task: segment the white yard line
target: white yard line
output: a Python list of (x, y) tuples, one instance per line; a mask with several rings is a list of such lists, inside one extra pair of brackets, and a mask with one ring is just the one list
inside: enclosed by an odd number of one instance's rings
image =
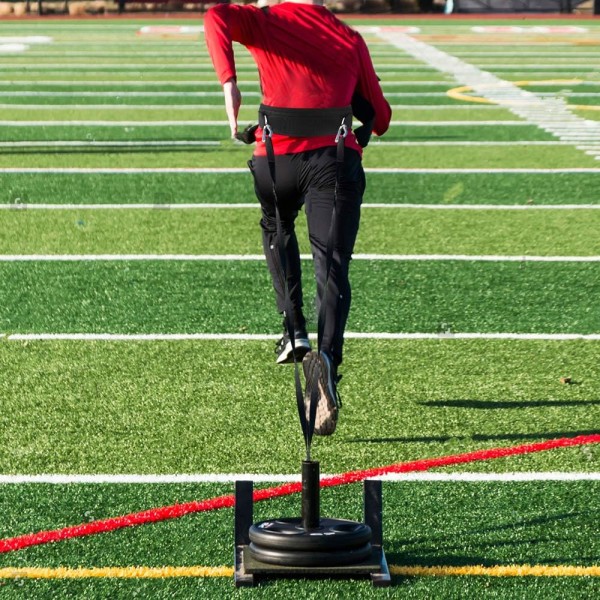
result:
[(507, 173), (514, 174), (548, 174), (571, 173), (600, 173), (600, 168), (592, 167), (578, 168), (580, 167), (570, 168), (565, 168), (454, 168), (441, 168), (437, 169), (419, 168), (366, 168), (365, 171), (371, 173), (390, 174), (395, 173), (414, 174), (418, 173), (429, 174), (503, 174)]
[[(46, 86), (69, 87), (77, 86), (80, 87), (105, 87), (109, 86), (142, 87), (152, 87), (156, 86), (163, 87), (196, 87), (200, 85), (212, 86), (221, 89), (221, 84), (212, 77), (211, 79), (177, 81), (179, 80), (151, 81), (134, 81), (112, 80), (93, 81), (81, 80), (76, 81), (68, 80), (20, 80), (0, 81), (0, 87), (8, 86), (13, 87), (21, 85), (28, 87)], [(399, 81), (387, 82), (386, 85), (401, 86), (451, 86), (452, 82), (445, 81), (419, 80), (403, 80)], [(238, 85), (247, 85), (258, 86), (258, 80), (238, 80)], [(23, 90), (23, 93), (28, 93), (28, 90)]]
[(600, 209), (600, 204), (558, 204), (554, 205), (550, 204), (426, 204), (396, 203), (392, 204), (380, 203), (372, 203), (366, 202), (361, 205), (362, 209), (376, 208), (381, 209), (389, 208), (394, 209), (446, 210), (476, 210), (474, 211), (486, 210), (569, 210), (567, 211), (582, 209)]
[[(81, 80), (76, 81), (62, 80), (21, 80), (14, 79), (7, 81), (0, 81), (0, 87), (8, 86), (13, 88), (17, 86), (32, 87), (45, 86), (68, 87), (105, 87), (109, 86), (142, 87), (152, 87), (156, 86), (173, 87), (188, 87), (209, 86), (221, 88), (221, 84), (213, 79), (199, 80), (189, 80), (179, 81), (175, 80), (159, 81), (146, 81), (112, 80), (93, 81)], [(258, 81), (252, 80), (239, 80), (237, 85), (249, 85), (256, 86)], [(437, 83), (433, 82), (425, 85), (446, 85), (443, 83)], [(21, 90), (25, 93), (29, 93), (29, 90)]]
[[(0, 169), (0, 174), (79, 174), (158, 174), (162, 173), (177, 174), (249, 174), (248, 168), (227, 167), (203, 168), (188, 167), (144, 168), (109, 168), (101, 167), (97, 168), (41, 167), (25, 168), (9, 167)], [(365, 168), (365, 173), (382, 174), (569, 174), (596, 174), (600, 173), (600, 168), (594, 167), (570, 168), (565, 168), (433, 168)]]
[(526, 482), (545, 482), (600, 481), (600, 472), (520, 472), (498, 473), (482, 473), (474, 472), (452, 473), (425, 472), (426, 473), (393, 473), (377, 478), (384, 481), (407, 482), (466, 482), (470, 483), (489, 482), (505, 482), (509, 483)]
[[(141, 141), (87, 141), (53, 140), (51, 141), (24, 141), (0, 142), (0, 148), (55, 147), (154, 147), (177, 146), (220, 146), (222, 142), (216, 141), (182, 140)], [(413, 147), (432, 146), (488, 146), (492, 147), (499, 146), (558, 146), (567, 145), (572, 146), (574, 142), (566, 141), (476, 141), (425, 141), (419, 142), (387, 141), (376, 141), (371, 143), (371, 147), (386, 146)]]
[[(224, 92), (215, 90), (215, 91), (152, 91), (143, 92), (129, 91), (83, 91), (79, 92), (71, 91), (50, 92), (42, 91), (0, 91), (0, 97), (104, 97), (117, 98), (126, 97), (209, 97), (222, 98)], [(261, 97), (261, 92), (244, 91), (244, 97)], [(445, 96), (444, 92), (436, 93), (436, 95), (440, 94)], [(107, 104), (104, 108), (110, 108), (111, 105)]]
[[(0, 485), (29, 484), (50, 484), (54, 485), (77, 484), (173, 484), (196, 483), (231, 483), (248, 480), (258, 483), (288, 483), (301, 481), (300, 474), (248, 473), (226, 473), (220, 474), (202, 473), (180, 474), (40, 474), (36, 475), (26, 474), (0, 475)], [(427, 483), (450, 482), (484, 483), (489, 482), (518, 483), (523, 482), (559, 482), (600, 481), (600, 472), (519, 472), (497, 473), (465, 472), (447, 473), (425, 472), (423, 473), (393, 473), (373, 478), (377, 480), (399, 482), (423, 482)], [(321, 477), (326, 478), (334, 476), (334, 474), (322, 474)]]
[[(185, 126), (228, 126), (228, 120), (185, 120), (151, 121), (131, 120), (127, 121), (97, 120), (54, 120), (50, 121), (0, 120), (0, 126), (23, 127), (54, 127), (77, 126), (118, 127), (162, 127)], [(397, 120), (389, 122), (391, 126), (437, 127), (460, 126), (476, 127), (483, 126), (531, 126), (532, 124), (525, 121), (491, 120), (485, 121), (481, 120), (471, 121), (456, 120), (442, 121), (402, 121)]]
[[(148, 110), (162, 111), (169, 110), (223, 110), (223, 104), (100, 104), (29, 104), (21, 103), (15, 104), (5, 103), (0, 105), (0, 109), (21, 110), (104, 110), (110, 111), (115, 110), (133, 110), (137, 111)], [(428, 111), (465, 110), (471, 111), (476, 110), (500, 110), (504, 108), (489, 104), (485, 104), (475, 107), (471, 105), (454, 105), (392, 104), (391, 109), (396, 110), (424, 110)], [(255, 117), (256, 111), (251, 116)]]
[(11, 120), (0, 121), (0, 126), (23, 127), (53, 127), (76, 126), (117, 127), (162, 127), (185, 126), (224, 126), (228, 125), (228, 120), (190, 120), (146, 121), (89, 120), (39, 121)]
[[(25, 98), (32, 97), (109, 97), (113, 98), (136, 97), (209, 97), (222, 98), (222, 91), (102, 91), (41, 91), (31, 90), (11, 91), (1, 90), (0, 97), (21, 97)], [(442, 91), (436, 92), (400, 92), (386, 91), (386, 98), (411, 98), (418, 97), (447, 98), (447, 93)], [(568, 97), (600, 97), (600, 92), (571, 92)], [(504, 108), (500, 105), (480, 105), (478, 106), (469, 106), (470, 110), (478, 110), (484, 108)], [(550, 92), (540, 92), (536, 95), (541, 98), (546, 97), (550, 99), (556, 99), (556, 93)], [(243, 96), (248, 97), (261, 97), (260, 92), (252, 91), (244, 91)], [(450, 105), (431, 106), (436, 109), (461, 108), (460, 105)], [(110, 108), (114, 104), (105, 104), (103, 108)], [(407, 105), (407, 107), (417, 107), (420, 105)]]
[(514, 141), (448, 141), (444, 140), (440, 141), (384, 141), (375, 140), (370, 143), (370, 147), (387, 146), (414, 147), (425, 146), (466, 146), (470, 147), (477, 146), (546, 146), (573, 146), (573, 141), (530, 141), (524, 140)]
[[(216, 333), (164, 334), (160, 333), (150, 334), (80, 333), (36, 333), (18, 334), (5, 334), (7, 341), (99, 341), (122, 342), (187, 341), (267, 341), (280, 339), (281, 334), (220, 334)], [(578, 334), (510, 333), (382, 333), (344, 332), (344, 339), (405, 340), (505, 340), (528, 341), (600, 341), (600, 334)], [(309, 334), (310, 339), (316, 339), (315, 335)]]
[[(67, 111), (76, 110), (78, 111), (83, 110), (96, 111), (101, 110), (105, 111), (122, 110), (146, 111), (151, 110), (155, 111), (192, 110), (223, 110), (222, 104), (111, 104), (27, 104), (19, 102), (18, 104), (8, 103), (0, 103), (0, 109), (15, 110), (63, 110)], [(482, 105), (483, 107), (492, 108), (497, 108), (490, 105)]]
[(446, 339), (451, 340), (475, 340), (479, 339), (494, 340), (514, 340), (537, 341), (554, 341), (585, 340), (600, 341), (600, 334), (568, 334), (560, 333), (556, 334), (540, 333), (479, 333), (475, 332), (457, 333), (375, 333), (349, 332), (343, 336), (355, 339), (375, 339), (398, 340)]
[[(149, 48), (156, 47), (160, 49), (164, 48), (173, 47), (180, 49), (194, 50), (198, 57), (202, 57), (209, 59), (208, 53), (198, 41), (193, 39), (172, 39), (158, 38), (148, 38), (143, 41), (143, 48)], [(137, 56), (136, 52), (140, 47), (140, 43), (139, 38), (133, 41), (117, 40), (105, 40), (99, 39), (91, 40), (86, 44), (86, 48), (92, 48), (97, 47), (102, 49), (107, 48), (112, 49), (119, 48), (122, 56), (126, 51), (131, 51), (133, 55)], [(54, 40), (53, 50), (74, 46), (76, 51), (82, 46), (82, 42), (63, 39), (60, 40)], [(44, 31), (51, 25), (47, 21), (44, 25)], [(79, 29), (82, 26), (81, 21), (77, 23)]]
[(555, 57), (565, 59), (566, 56), (580, 58), (594, 57), (600, 59), (600, 52), (576, 51), (567, 53), (563, 52), (533, 52), (511, 51), (457, 51), (453, 53), (455, 56), (482, 57), (488, 56), (495, 57), (505, 56), (526, 57), (537, 57), (542, 58)]
[[(498, 77), (441, 50), (406, 34), (383, 29), (378, 33), (379, 37), (438, 71), (453, 76), (458, 83), (469, 85), (477, 95), (492, 101), (497, 105), (506, 107), (514, 114), (522, 118), (564, 141), (578, 141), (573, 138), (564, 137), (575, 129), (584, 128), (588, 134), (587, 140), (600, 142), (600, 122), (583, 119), (572, 112), (563, 98), (546, 98), (521, 88), (513, 83)], [(516, 70), (506, 65), (488, 64), (484, 68), (500, 70)], [(558, 71), (553, 65), (529, 65), (534, 68)], [(568, 67), (570, 76), (579, 65), (573, 64)], [(592, 155), (600, 160), (600, 151)]]
[(245, 168), (234, 167), (230, 168), (156, 168), (87, 168), (0, 168), (0, 174), (13, 174), (17, 173), (30, 174), (38, 173), (53, 174), (138, 174), (162, 173), (179, 174), (249, 174), (249, 170)]
[[(265, 261), (264, 255), (260, 254), (38, 254), (8, 255), (0, 255), (0, 263), (7, 262), (69, 262), (154, 261)], [(600, 262), (600, 256), (549, 256), (527, 255), (484, 255), (450, 254), (359, 254), (353, 254), (353, 260), (413, 262), (450, 261), (475, 262), (530, 262), (593, 263)], [(300, 259), (310, 261), (313, 257), (309, 254), (301, 254)]]
[[(248, 209), (257, 210), (261, 208), (257, 202), (232, 204), (222, 203), (186, 203), (176, 204), (142, 203), (102, 204), (30, 204), (22, 203), (0, 204), (0, 210), (12, 210), (16, 211), (27, 210), (165, 210), (226, 209)], [(361, 208), (366, 209), (451, 210), (471, 210), (475, 211), (494, 210), (517, 210), (521, 211), (540, 210), (595, 210), (600, 209), (600, 204), (463, 204), (374, 203), (364, 202)]]
[(53, 42), (53, 38), (48, 36), (33, 36), (29, 35), (19, 36), (8, 36), (0, 35), (0, 43), (16, 43), (39, 44), (48, 44)]
[[(5, 262), (80, 262), (129, 261), (265, 261), (264, 255), (258, 254), (224, 254), (222, 255), (182, 254), (69, 254), (34, 254), (30, 255), (0, 255), (0, 263)], [(308, 259), (311, 255), (302, 255), (302, 259)]]
[[(0, 63), (0, 69), (8, 71), (51, 71), (60, 70), (66, 72), (83, 70), (87, 72), (101, 71), (126, 72), (133, 70), (147, 72), (164, 71), (168, 73), (174, 71), (189, 71), (214, 73), (213, 67), (205, 62), (187, 63), (182, 61), (169, 63), (152, 61), (147, 63), (117, 62), (70, 62), (61, 63), (51, 62), (43, 64), (35, 60), (30, 62), (10, 63)], [(240, 66), (239, 71), (250, 71), (257, 72), (254, 64), (247, 63)], [(405, 65), (413, 70), (416, 65)]]
[(211, 341), (267, 341), (280, 339), (281, 334), (229, 334), (215, 333), (163, 334), (159, 333), (153, 334), (125, 334), (103, 333), (90, 334), (82, 333), (43, 333), (39, 334), (5, 334), (6, 339), (10, 341), (116, 341)]
[[(595, 98), (600, 96), (600, 92), (581, 92), (573, 91), (568, 94), (569, 98), (582, 97), (591, 97)], [(537, 95), (543, 97), (556, 98), (556, 93), (550, 92), (538, 92)]]
[(9, 142), (0, 142), (0, 148), (16, 148), (39, 147), (49, 148), (54, 147), (143, 147), (196, 146), (200, 147), (207, 146), (219, 146), (222, 144), (218, 141), (200, 141), (196, 140), (184, 141), (180, 140), (146, 141), (69, 141), (56, 140), (52, 141), (31, 141)]
[[(125, 204), (15, 204), (0, 204), (0, 210), (75, 210), (124, 210), (135, 209), (170, 210), (211, 209), (248, 209), (259, 210), (261, 205), (257, 202), (255, 203), (241, 203), (237, 204), (215, 203), (191, 203), (173, 204), (147, 203)], [(600, 208), (600, 205), (593, 205)]]
[[(148, 69), (153, 70), (158, 69), (167, 71), (174, 69), (206, 71), (214, 74), (214, 67), (200, 56), (196, 62), (185, 62), (180, 56), (179, 59), (170, 63), (151, 61), (144, 63), (121, 62), (117, 61), (100, 63), (101, 62), (73, 62), (40, 64), (34, 61), (30, 62), (22, 62), (18, 65), (12, 62), (6, 63), (0, 63), (0, 69), (19, 70), (29, 67), (47, 69), (64, 69), (68, 70), (72, 68), (90, 70), (94, 70), (100, 68), (121, 70), (136, 69)], [(376, 68), (381, 69), (392, 70), (397, 69), (401, 70), (410, 69), (429, 72), (434, 69), (414, 61), (401, 63), (394, 62), (382, 63), (377, 63)], [(242, 70), (249, 70), (256, 71), (257, 67), (252, 60), (241, 61)], [(578, 66), (590, 66), (588, 65), (574, 65)]]
[[(535, 42), (529, 41), (518, 41), (518, 47), (540, 47), (545, 48), (549, 46), (548, 41), (539, 41)], [(455, 41), (445, 41), (439, 44), (440, 47), (450, 46), (451, 47), (457, 46), (462, 47), (468, 46), (473, 47), (473, 42)], [(515, 42), (493, 41), (495, 42), (487, 42), (486, 46), (491, 47), (502, 47), (506, 46), (512, 48), (515, 46)], [(572, 46), (572, 42), (564, 42), (552, 41), (551, 46), (556, 47)], [(565, 48), (565, 51), (571, 52), (571, 48)], [(481, 44), (485, 44), (485, 40), (481, 40)]]
[[(0, 204), (0, 210), (12, 210), (16, 211), (27, 210), (163, 210), (226, 209), (248, 209), (257, 210), (261, 208), (258, 203), (239, 203), (235, 204), (221, 203), (186, 203), (176, 204), (142, 203), (102, 204), (37, 204), (14, 203), (10, 204)], [(452, 210), (471, 210), (475, 211), (496, 210), (517, 210), (521, 211), (540, 210), (595, 210), (600, 209), (600, 204), (457, 204), (382, 203), (364, 202), (360, 208), (365, 209)]]
[[(73, 91), (0, 91), (0, 97), (109, 97), (113, 98), (132, 97), (209, 97), (222, 98), (224, 92), (215, 90), (216, 91), (101, 91), (83, 91), (79, 92)], [(446, 92), (386, 92), (386, 98), (403, 97), (415, 98), (415, 96), (422, 97), (428, 97), (447, 98)], [(245, 91), (243, 93), (244, 97), (261, 97), (261, 92)], [(109, 108), (112, 105), (104, 105)]]
[(557, 72), (565, 70), (571, 71), (578, 69), (588, 71), (592, 74), (595, 70), (595, 66), (588, 63), (581, 63), (559, 64), (555, 63), (551, 64), (545, 64), (526, 62), (520, 63), (486, 63), (484, 66), (494, 70), (505, 71), (521, 70), (528, 71), (555, 71)]
[[(84, 63), (80, 62), (64, 63), (51, 63), (43, 64), (35, 61), (31, 62), (11, 63), (0, 63), (0, 70), (10, 73), (17, 71), (28, 72), (55, 72), (64, 73), (85, 71), (87, 75), (94, 72), (104, 73), (108, 72), (117, 73), (121, 72), (134, 74), (157, 73), (169, 74), (173, 72), (186, 73), (201, 73), (210, 76), (214, 71), (212, 66), (202, 62), (192, 63), (176, 62), (146, 63), (128, 63), (122, 62), (106, 63)], [(410, 74), (414, 76), (430, 75), (433, 69), (416, 64), (385, 63), (375, 65), (384, 77), (397, 72), (403, 75)], [(249, 73), (257, 73), (257, 68), (255, 64), (248, 62), (235, 67), (238, 72)]]

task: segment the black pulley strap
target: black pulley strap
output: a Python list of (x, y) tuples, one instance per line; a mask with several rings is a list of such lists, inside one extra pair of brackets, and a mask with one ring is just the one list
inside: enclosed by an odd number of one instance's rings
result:
[[(259, 114), (259, 123), (262, 128), (262, 140), (265, 144), (275, 206), (277, 241), (281, 270), (279, 274), (284, 292), (284, 321), (290, 340), (294, 362), (296, 397), (300, 421), (306, 444), (307, 460), (310, 460), (310, 449), (315, 427), (317, 407), (319, 395), (318, 384), (318, 376), (306, 384), (310, 391), (309, 413), (307, 418), (303, 392), (295, 352), (295, 344), (293, 314), (287, 279), (287, 264), (281, 219), (276, 191), (275, 155), (272, 141), (273, 127), (271, 123), (273, 108), (262, 105)], [(318, 318), (318, 350), (320, 354), (325, 327), (327, 296), (334, 249), (337, 235), (336, 210), (338, 187), (344, 165), (345, 139), (350, 130), (352, 117), (345, 109), (328, 109), (325, 119), (318, 121), (322, 126), (327, 119), (327, 127), (330, 132), (333, 117), (338, 119), (334, 130), (336, 146), (336, 163), (333, 205), (326, 252), (326, 278)], [(275, 116), (276, 122), (279, 117), (286, 120), (277, 121), (283, 130), (277, 129), (277, 134), (302, 136), (299, 131), (307, 132), (307, 121), (300, 120), (292, 129), (288, 128), (291, 122), (290, 115), (300, 111), (304, 114), (316, 114), (317, 110), (309, 109), (281, 109), (281, 113)], [(308, 136), (323, 135), (323, 130), (317, 131), (313, 122)]]
[(271, 137), (273, 132), (267, 121), (263, 127), (262, 139), (266, 146), (268, 163), (272, 186), (272, 190), (275, 203), (277, 247), (281, 269), (279, 275), (284, 293), (284, 324), (291, 342), (294, 367), (294, 374), (297, 405), (302, 429), (305, 441), (307, 460), (310, 460), (310, 449), (315, 426), (318, 397), (318, 389), (316, 385), (312, 387), (308, 419), (304, 399), (304, 394), (300, 378), (298, 362), (296, 358), (294, 325), (292, 315), (293, 313), (287, 278), (287, 260), (285, 250), (283, 230), (276, 190), (275, 156)]
[(318, 316), (318, 351), (321, 351), (326, 319), (326, 308), (329, 283), (331, 268), (333, 261), (333, 255), (337, 234), (337, 211), (336, 206), (337, 202), (338, 188), (344, 166), (344, 160), (345, 138), (349, 130), (342, 121), (339, 127), (335, 140), (337, 145), (336, 150), (336, 167), (335, 182), (333, 200), (333, 206), (326, 250), (326, 278)]

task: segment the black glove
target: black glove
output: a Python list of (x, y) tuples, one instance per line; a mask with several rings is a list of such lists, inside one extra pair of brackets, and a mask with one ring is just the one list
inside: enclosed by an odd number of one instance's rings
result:
[(354, 134), (356, 138), (359, 145), (364, 148), (368, 145), (372, 132), (372, 122), (370, 122), (360, 126), (354, 130)]
[(363, 97), (357, 93), (354, 93), (352, 100), (352, 109), (353, 115), (363, 124), (354, 130), (354, 133), (359, 144), (363, 148), (368, 145), (372, 132), (375, 116), (375, 112), (371, 104)]
[(258, 127), (258, 123), (253, 125), (250, 125), (244, 129), (241, 133), (239, 132), (235, 133), (235, 138), (240, 141), (246, 144), (253, 144), (256, 140), (255, 133)]

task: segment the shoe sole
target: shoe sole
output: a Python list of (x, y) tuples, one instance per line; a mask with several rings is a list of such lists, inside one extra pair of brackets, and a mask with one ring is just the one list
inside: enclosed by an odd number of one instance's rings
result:
[(306, 380), (305, 403), (305, 408), (308, 420), (313, 386), (315, 381), (317, 381), (319, 396), (317, 407), (314, 432), (315, 435), (324, 436), (332, 435), (336, 429), (339, 409), (334, 390), (331, 387), (329, 374), (330, 370), (330, 364), (328, 359), (313, 352), (311, 352), (303, 362), (303, 368)]
[(286, 364), (294, 362), (294, 353), (295, 355), (296, 361), (300, 362), (311, 349), (310, 343), (308, 339), (300, 338), (295, 340), (295, 354), (293, 351), (291, 342), (288, 342), (286, 346), (276, 359), (276, 364)]

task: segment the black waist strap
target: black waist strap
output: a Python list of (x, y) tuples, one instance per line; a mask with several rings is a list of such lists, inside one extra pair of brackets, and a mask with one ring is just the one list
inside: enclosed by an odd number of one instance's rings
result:
[(336, 136), (343, 124), (349, 130), (352, 124), (352, 106), (322, 109), (309, 109), (272, 107), (261, 103), (258, 114), (259, 124), (263, 129), (267, 123), (273, 133), (295, 137), (312, 137), (328, 135)]

